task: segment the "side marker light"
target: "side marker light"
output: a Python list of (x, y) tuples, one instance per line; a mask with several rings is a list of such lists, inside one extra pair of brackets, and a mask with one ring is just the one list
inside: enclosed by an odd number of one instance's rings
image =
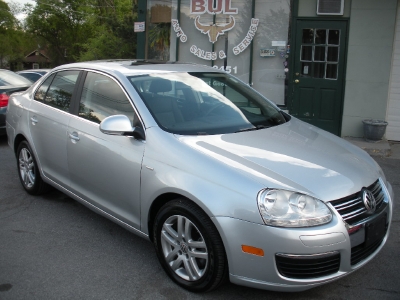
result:
[(250, 246), (246, 245), (242, 245), (242, 251), (245, 253), (252, 254), (258, 256), (264, 256), (264, 252), (263, 249)]

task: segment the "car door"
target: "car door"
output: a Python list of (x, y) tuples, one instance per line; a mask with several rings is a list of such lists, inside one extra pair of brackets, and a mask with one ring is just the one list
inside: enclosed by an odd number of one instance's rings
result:
[(67, 146), (67, 135), (68, 125), (71, 115), (69, 112), (71, 101), (76, 85), (80, 71), (72, 70), (70, 71), (61, 71), (52, 75), (45, 80), (34, 94), (34, 98), (29, 108), (29, 122), (31, 138), (31, 142), (36, 152), (36, 156), (39, 161), (45, 176), (57, 183), (63, 186), (69, 186), (69, 181), (66, 144)]
[(134, 126), (141, 124), (128, 97), (120, 85), (112, 78), (103, 74), (92, 72), (88, 72), (85, 79), (79, 100), (79, 111), (77, 115), (72, 117), (70, 122), (68, 143), (67, 147), (69, 172), (71, 180), (71, 189), (78, 196), (129, 224), (139, 229), (140, 223), (140, 180), (141, 164), (144, 152), (145, 143), (132, 137), (106, 135), (99, 130), (99, 123), (105, 118), (112, 115), (123, 114), (129, 117)]

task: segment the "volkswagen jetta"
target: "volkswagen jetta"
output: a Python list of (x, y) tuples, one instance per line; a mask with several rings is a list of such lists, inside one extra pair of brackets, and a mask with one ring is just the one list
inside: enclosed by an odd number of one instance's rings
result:
[(387, 240), (392, 216), (393, 190), (377, 163), (365, 152), (340, 138), (290, 116), (236, 77), (209, 67), (180, 64), (145, 65), (132, 61), (103, 62), (64, 65), (52, 70), (25, 92), (17, 93), (10, 97), (7, 115), (8, 141), (16, 156), (19, 176), (24, 189), (33, 196), (43, 193), (52, 186), (108, 218), (154, 243), (159, 260), (166, 273), (179, 285), (191, 291), (200, 292), (215, 289), (227, 279), (236, 284), (265, 289), (284, 291), (300, 291), (340, 278), (365, 265), (381, 250)]

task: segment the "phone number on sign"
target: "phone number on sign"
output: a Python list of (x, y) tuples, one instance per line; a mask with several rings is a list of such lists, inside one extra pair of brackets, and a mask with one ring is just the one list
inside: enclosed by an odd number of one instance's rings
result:
[(237, 74), (237, 66), (231, 67), (233, 66), (226, 66), (226, 68), (223, 67), (225, 66), (218, 67), (220, 66), (214, 65), (213, 68), (218, 69), (223, 71), (227, 71), (225, 72), (230, 73)]

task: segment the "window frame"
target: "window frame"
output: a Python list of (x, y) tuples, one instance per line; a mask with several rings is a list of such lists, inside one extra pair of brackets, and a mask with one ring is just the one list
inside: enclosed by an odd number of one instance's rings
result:
[(90, 120), (83, 118), (79, 116), (79, 108), (85, 82), (87, 76), (89, 72), (94, 73), (108, 77), (112, 80), (119, 86), (130, 103), (135, 115), (135, 126), (140, 127), (145, 131), (146, 129), (145, 125), (141, 116), (133, 100), (128, 93), (124, 87), (118, 79), (110, 74), (98, 70), (92, 69), (88, 70), (83, 68), (80, 80), (78, 84), (78, 88), (75, 94), (74, 102), (73, 107), (70, 113), (75, 117), (85, 121), (89, 122), (94, 125), (99, 126), (100, 124)]
[[(38, 80), (44, 79), (38, 85), (35, 89), (32, 95), (32, 100), (62, 112), (66, 113), (73, 114), (73, 108), (78, 87), (81, 80), (82, 72), (82, 70), (76, 69), (63, 69), (53, 72), (49, 73)], [(43, 101), (35, 99), (36, 95), (36, 94), (46, 81), (51, 77), (52, 77), (48, 87), (44, 96), (45, 99), (47, 95), (51, 86), (52, 85), (54, 80), (58, 74), (59, 73), (65, 71), (75, 71), (79, 72), (78, 75), (77, 79), (75, 83), (73, 91), (72, 91), (70, 103), (68, 111), (63, 110), (58, 107), (52, 106)]]
[[(59, 69), (48, 73), (41, 78), (40, 77), (41, 82), (35, 88), (32, 94), (32, 100), (62, 112), (68, 113), (73, 117), (79, 118), (79, 119), (90, 123), (96, 126), (99, 126), (99, 124), (89, 120), (79, 117), (79, 106), (85, 80), (88, 73), (89, 72), (100, 74), (108, 77), (116, 83), (122, 90), (125, 95), (129, 101), (133, 109), (136, 116), (135, 126), (141, 127), (145, 132), (146, 127), (142, 118), (132, 98), (124, 87), (122, 83), (115, 77), (108, 73), (98, 70), (94, 69), (74, 68), (67, 68), (65, 69)], [(78, 76), (72, 96), (69, 111), (67, 112), (55, 107), (48, 105), (42, 101), (34, 99), (36, 94), (45, 81), (49, 78), (54, 75), (46, 91), (47, 95), (48, 90), (54, 79), (57, 74), (63, 71), (78, 71), (80, 72)]]

